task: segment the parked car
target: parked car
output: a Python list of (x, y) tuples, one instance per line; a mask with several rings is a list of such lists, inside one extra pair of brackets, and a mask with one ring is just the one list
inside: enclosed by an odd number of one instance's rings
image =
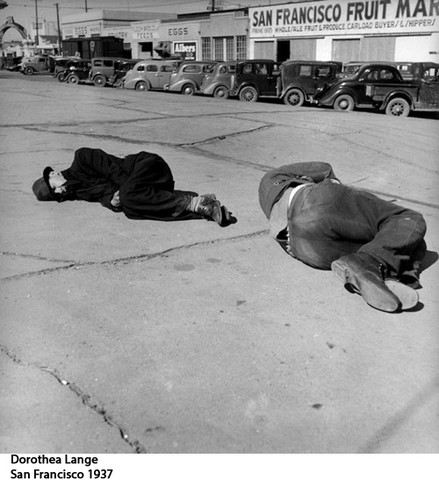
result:
[(341, 79), (331, 85), (323, 88), (315, 95), (314, 99), (319, 105), (332, 107), (337, 110), (350, 111), (356, 108), (373, 108), (394, 116), (405, 117), (413, 110), (439, 110), (439, 82), (438, 78), (439, 64), (431, 63), (419, 63), (414, 76), (411, 80), (404, 80), (396, 66), (391, 64), (372, 63), (363, 65), (353, 77)]
[(58, 57), (54, 59), (54, 69), (52, 75), (55, 78), (59, 81), (62, 82), (65, 80), (67, 71), (69, 66), (73, 60), (78, 60), (78, 58), (76, 57)]
[(186, 61), (181, 64), (176, 72), (172, 72), (169, 83), (164, 86), (164, 90), (172, 92), (178, 92), (187, 95), (192, 95), (200, 90), (201, 83), (204, 76), (205, 75), (212, 72), (214, 67), (217, 62), (211, 61)]
[(124, 88), (129, 89), (133, 89), (141, 91), (156, 90), (163, 90), (164, 86), (169, 83), (171, 75), (178, 67), (178, 65), (183, 62), (175, 60), (156, 60), (150, 59), (137, 62), (132, 69), (126, 73), (124, 80)]
[(213, 71), (204, 75), (200, 88), (200, 93), (218, 98), (224, 99), (228, 98), (232, 84), (232, 76), (236, 70), (236, 62), (220, 62), (214, 66)]
[(281, 64), (269, 59), (256, 59), (254, 60), (244, 60), (236, 62), (236, 71), (232, 78), (232, 87), (230, 92), (230, 96), (238, 96), (241, 101), (256, 102), (261, 96), (266, 97), (278, 97), (278, 79), (280, 75), (280, 68)]
[(77, 59), (79, 60), (73, 60), (69, 63), (68, 70), (65, 76), (65, 82), (72, 84), (77, 84), (81, 82), (89, 82), (89, 74), (91, 66), (90, 60)]
[(108, 84), (114, 87), (122, 87), (126, 75), (139, 61), (139, 59), (120, 59), (115, 62), (114, 67), (114, 72), (112, 76), (108, 79)]
[(89, 80), (97, 86), (101, 87), (105, 87), (109, 82), (110, 78), (112, 78), (115, 74), (116, 69), (119, 68), (120, 64), (121, 58), (117, 57), (97, 57), (92, 59), (91, 60), (91, 66), (89, 74)]
[(24, 57), (21, 62), (20, 67), (20, 71), (25, 75), (33, 75), (37, 73), (50, 73), (52, 66), (51, 60), (48, 55), (37, 55), (33, 57)]
[(269, 97), (282, 99), (286, 105), (301, 106), (306, 102), (310, 102), (317, 89), (335, 80), (343, 65), (339, 62), (300, 61), (296, 60), (286, 61), (280, 64), (271, 60), (245, 60), (237, 63), (235, 76), (231, 95), (237, 95), (241, 101), (256, 101), (261, 97)]
[(285, 104), (298, 107), (306, 103), (311, 103), (314, 96), (318, 89), (324, 87), (337, 79), (337, 75), (341, 72), (342, 66), (342, 62), (304, 61), (287, 61), (282, 64), (280, 80), (281, 84), (280, 98), (282, 98)]

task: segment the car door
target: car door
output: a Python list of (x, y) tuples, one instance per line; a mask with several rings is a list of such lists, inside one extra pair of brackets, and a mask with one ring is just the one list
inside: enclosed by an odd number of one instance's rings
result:
[(276, 64), (265, 62), (258, 62), (253, 64), (253, 71), (255, 84), (256, 84), (260, 94), (266, 96), (276, 96), (276, 86), (277, 80), (279, 76), (279, 66)]
[(366, 69), (362, 72), (361, 76), (355, 86), (355, 92), (357, 95), (357, 106), (363, 105), (364, 106), (371, 106), (373, 103), (373, 99), (374, 87), (378, 81), (379, 77), (379, 69), (376, 67), (371, 67)]
[(423, 77), (420, 83), (419, 101), (419, 105), (417, 105), (417, 108), (433, 109), (439, 109), (439, 66), (434, 66), (436, 67), (431, 67), (425, 70)]
[(158, 78), (157, 78), (159, 86), (157, 88), (163, 89), (164, 85), (169, 84), (171, 75), (172, 74), (174, 70), (174, 66), (171, 64), (164, 64), (160, 66)]
[(145, 67), (145, 76), (150, 85), (150, 88), (155, 89), (159, 89), (161, 88), (160, 83), (159, 66), (158, 64), (148, 63)]

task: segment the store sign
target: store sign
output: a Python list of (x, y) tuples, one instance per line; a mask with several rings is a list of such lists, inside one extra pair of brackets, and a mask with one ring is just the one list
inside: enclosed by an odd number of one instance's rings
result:
[(328, 1), (286, 4), (253, 8), (249, 8), (250, 27), (249, 36), (255, 38), (274, 37), (284, 37), (326, 35), (369, 34), (399, 34), (439, 32), (439, 0), (382, 0), (332, 1)]
[(112, 36), (117, 38), (121, 38), (127, 41), (129, 33), (131, 32), (131, 28), (129, 27), (115, 27), (113, 28), (106, 28), (102, 29), (102, 36)]
[(189, 23), (185, 24), (179, 23), (165, 23), (160, 25), (160, 39), (166, 41), (189, 40), (194, 39), (199, 37), (200, 26), (199, 23)]
[(177, 55), (181, 55), (185, 60), (196, 60), (197, 46), (197, 41), (189, 41), (187, 42), (173, 42), (173, 53)]
[(141, 41), (159, 39), (158, 31), (160, 23), (159, 19), (154, 21), (151, 21), (133, 24), (132, 25), (132, 36), (133, 40)]

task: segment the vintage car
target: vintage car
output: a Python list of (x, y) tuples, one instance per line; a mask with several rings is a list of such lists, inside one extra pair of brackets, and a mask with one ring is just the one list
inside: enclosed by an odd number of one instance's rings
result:
[(45, 73), (50, 74), (53, 67), (54, 62), (52, 58), (47, 55), (37, 55), (32, 57), (24, 57), (20, 64), (20, 71), (25, 75), (33, 75), (37, 73)]
[(342, 66), (341, 62), (302, 61), (296, 60), (286, 61), (280, 64), (271, 60), (246, 60), (237, 62), (231, 95), (237, 95), (240, 100), (249, 102), (256, 101), (261, 97), (272, 97), (282, 99), (285, 104), (297, 107), (301, 106), (306, 102), (310, 102), (317, 89), (334, 81)]
[(324, 87), (337, 79), (337, 75), (341, 72), (342, 64), (338, 62), (307, 61), (287, 61), (282, 64), (281, 73), (281, 85), (280, 98), (282, 98), (285, 104), (297, 107), (301, 106), (305, 103), (310, 103), (318, 89)]
[(280, 77), (280, 68), (281, 64), (270, 59), (256, 59), (252, 60), (242, 60), (237, 62), (235, 73), (232, 77), (232, 87), (230, 92), (230, 96), (237, 96), (241, 101), (252, 102), (256, 102), (261, 96), (268, 97), (278, 97), (278, 80)]
[(207, 74), (203, 77), (200, 89), (200, 93), (206, 95), (210, 95), (216, 98), (224, 99), (228, 98), (230, 92), (232, 81), (232, 76), (236, 69), (236, 62), (219, 62), (214, 68), (212, 72)]
[(151, 59), (139, 61), (134, 66), (130, 71), (126, 73), (123, 83), (124, 88), (128, 89), (132, 89), (140, 91), (157, 90), (163, 90), (164, 86), (169, 83), (171, 75), (178, 67), (178, 65), (183, 62), (175, 60), (158, 60)]
[(192, 95), (200, 90), (201, 83), (204, 76), (205, 75), (212, 72), (214, 67), (217, 62), (213, 61), (184, 61), (179, 67), (176, 72), (172, 73), (168, 84), (164, 86), (164, 90), (171, 92), (178, 92), (185, 95)]
[(73, 60), (68, 64), (68, 68), (65, 77), (65, 82), (71, 84), (77, 84), (81, 82), (89, 82), (89, 74), (91, 66), (90, 60), (77, 59), (79, 60)]
[(127, 67), (135, 65), (139, 60), (137, 59), (125, 59), (117, 57), (96, 57), (91, 60), (91, 66), (89, 74), (89, 81), (100, 87), (104, 87), (115, 82), (118, 79), (113, 77), (121, 66), (121, 62), (127, 62)]
[(54, 65), (54, 69), (52, 75), (55, 78), (59, 81), (62, 82), (65, 80), (68, 69), (72, 61), (76, 60), (80, 60), (76, 57), (56, 57), (55, 60)]
[(340, 79), (332, 84), (322, 88), (315, 96), (314, 100), (318, 105), (332, 107), (337, 110), (350, 111), (356, 108), (371, 108), (382, 111), (390, 115), (401, 117), (408, 116), (411, 110), (439, 110), (439, 85), (438, 74), (439, 64), (431, 63), (419, 63), (412, 80), (404, 80), (396, 66), (392, 64), (373, 63), (363, 65), (353, 77)]
[(137, 59), (119, 59), (115, 61), (114, 66), (113, 74), (108, 78), (107, 84), (116, 87), (122, 87), (127, 73), (134, 68), (134, 66), (141, 60)]

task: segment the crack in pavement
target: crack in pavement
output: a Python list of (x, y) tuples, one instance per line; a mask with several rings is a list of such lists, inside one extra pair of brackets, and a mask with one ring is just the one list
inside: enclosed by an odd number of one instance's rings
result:
[[(195, 247), (221, 243), (239, 241), (245, 239), (253, 238), (267, 234), (269, 230), (266, 229), (247, 234), (240, 235), (223, 239), (216, 239), (192, 243), (169, 248), (165, 250), (158, 252), (114, 259), (95, 262), (74, 262), (64, 265), (52, 268), (48, 268), (32, 272), (28, 272), (3, 278), (2, 280), (5, 281), (19, 280), (24, 278), (28, 278), (58, 271), (74, 269), (78, 269), (85, 267), (100, 265), (110, 265), (127, 264), (140, 261), (148, 261), (160, 257), (166, 257), (168, 254), (176, 251), (189, 249)], [(18, 256), (21, 254), (15, 254)]]
[(138, 440), (131, 438), (124, 427), (123, 427), (112, 417), (103, 404), (92, 399), (92, 397), (85, 392), (77, 385), (64, 379), (63, 375), (57, 370), (41, 364), (32, 362), (25, 362), (3, 345), (0, 345), (0, 350), (11, 360), (18, 365), (25, 367), (31, 367), (48, 374), (55, 378), (60, 384), (66, 387), (81, 400), (84, 405), (100, 416), (109, 426), (117, 429), (122, 439), (133, 449), (135, 453), (148, 453), (146, 448)]

